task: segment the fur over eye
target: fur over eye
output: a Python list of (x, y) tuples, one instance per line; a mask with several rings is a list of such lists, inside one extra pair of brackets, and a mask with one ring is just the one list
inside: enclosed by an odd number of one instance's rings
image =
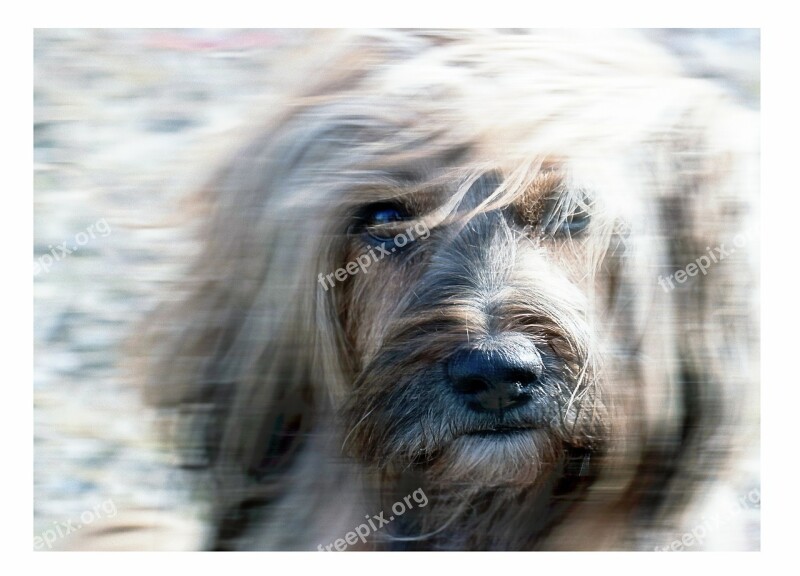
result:
[(573, 198), (565, 195), (549, 200), (549, 204), (545, 211), (545, 215), (542, 220), (541, 227), (544, 234), (557, 238), (564, 237), (568, 238), (577, 236), (585, 231), (589, 225), (591, 220), (590, 210), (591, 204), (587, 197)]

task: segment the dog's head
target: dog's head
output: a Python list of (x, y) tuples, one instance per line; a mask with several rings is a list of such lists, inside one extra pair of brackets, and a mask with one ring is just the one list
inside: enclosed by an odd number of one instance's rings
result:
[[(731, 323), (713, 312), (722, 305), (741, 310), (744, 293), (727, 286), (732, 274), (721, 269), (689, 290), (662, 291), (658, 274), (682, 267), (738, 229), (745, 183), (728, 170), (737, 153), (719, 126), (730, 127), (721, 96), (706, 85), (682, 77), (663, 56), (635, 40), (475, 32), (464, 35), (368, 34), (327, 44), (311, 82), (306, 75), (268, 126), (232, 157), (204, 191), (203, 250), (191, 272), (190, 294), (166, 310), (155, 325), (156, 369), (147, 393), (161, 405), (181, 405), (204, 463), (216, 472), (218, 518), (233, 518), (238, 530), (274, 505), (284, 522), (294, 501), (297, 531), (305, 531), (326, 504), (312, 491), (365, 473), (359, 491), (409, 478), (452, 500), (493, 493), (534, 494), (540, 510), (550, 511), (550, 498), (599, 481), (607, 508), (619, 516), (660, 505), (667, 492), (691, 490), (664, 487), (702, 442), (721, 447), (717, 428), (737, 379), (721, 364), (710, 335)], [(348, 470), (324, 480), (307, 476), (327, 461)], [(530, 536), (496, 543), (500, 547), (532, 545)], [(749, 344), (732, 335), (726, 351), (746, 349)], [(294, 547), (309, 539), (281, 540)], [(606, 59), (594, 58), (601, 45)], [(286, 495), (304, 490), (303, 499)]]
[(569, 182), (556, 166), (534, 166), (530, 180), (518, 182), (492, 170), (461, 181), (448, 181), (361, 206), (344, 242), (343, 258), (365, 263), (340, 285), (324, 286), (339, 304), (341, 323), (353, 372), (352, 384), (342, 398), (346, 453), (382, 468), (414, 469), (452, 488), (507, 485), (535, 485), (544, 471), (562, 463), (570, 448), (583, 452), (602, 448), (608, 420), (598, 381), (598, 342), (593, 334), (591, 302), (594, 239), (607, 228), (601, 217), (591, 223), (594, 202), (586, 190)]

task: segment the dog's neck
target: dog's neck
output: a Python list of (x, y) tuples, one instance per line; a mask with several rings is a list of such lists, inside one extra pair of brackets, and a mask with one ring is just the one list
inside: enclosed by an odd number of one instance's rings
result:
[[(310, 445), (295, 464), (291, 478), (284, 479), (294, 486), (289, 496), (269, 503), (254, 513), (234, 541), (223, 544), (236, 549), (259, 549), (308, 550), (325, 549), (362, 525), (373, 523), (366, 541), (346, 546), (347, 550), (531, 550), (553, 547), (553, 526), (563, 526), (592, 482), (594, 473), (589, 452), (565, 451), (563, 461), (534, 485), (499, 486), (486, 488), (444, 486), (430, 481), (423, 471), (406, 468), (396, 474), (370, 469), (351, 461), (325, 458), (331, 451), (332, 436), (314, 435)], [(392, 511), (394, 506), (418, 491), (426, 499), (406, 500), (403, 514), (395, 516)], [(377, 518), (382, 516), (387, 521), (383, 525)], [(574, 549), (574, 539), (568, 543)]]
[(397, 550), (534, 550), (541, 547), (548, 538), (554, 525), (562, 523), (582, 497), (592, 481), (591, 456), (588, 451), (574, 450), (564, 452), (564, 460), (545, 477), (540, 479), (533, 485), (507, 485), (484, 488), (435, 485), (427, 481), (424, 474), (406, 469), (403, 473), (388, 477), (382, 474), (375, 492), (380, 494), (378, 508), (386, 513), (416, 490), (424, 492), (426, 499), (424, 505), (406, 506), (406, 511), (387, 525), (385, 530), (375, 535), (374, 544), (378, 549)]

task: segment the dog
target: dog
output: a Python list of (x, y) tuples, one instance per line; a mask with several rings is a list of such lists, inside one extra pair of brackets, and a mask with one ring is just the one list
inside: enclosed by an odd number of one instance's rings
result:
[(219, 550), (509, 550), (641, 549), (680, 529), (682, 518), (726, 472), (740, 435), (738, 417), (754, 386), (757, 327), (752, 302), (756, 279), (749, 237), (758, 183), (755, 117), (708, 81), (687, 77), (670, 57), (634, 32), (408, 31), (323, 31), (286, 62), (281, 95), (271, 99), (271, 111), (195, 197), (203, 210), (198, 230), (201, 249), (175, 297), (158, 308), (140, 335), (146, 350), (145, 398), (175, 418), (175, 443), (198, 479), (197, 494), (210, 508), (205, 548)]

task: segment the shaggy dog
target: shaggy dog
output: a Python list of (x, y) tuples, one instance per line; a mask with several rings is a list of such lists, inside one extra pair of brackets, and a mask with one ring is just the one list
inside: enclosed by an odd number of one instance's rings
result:
[(737, 436), (736, 414), (753, 382), (754, 325), (751, 302), (754, 277), (745, 242), (755, 184), (753, 120), (708, 82), (684, 77), (669, 58), (634, 34), (494, 31), (323, 32), (287, 65), (269, 117), (202, 190), (201, 250), (179, 297), (165, 303), (149, 322), (147, 399), (178, 414), (176, 441), (200, 478), (199, 493), (210, 505), (209, 549), (533, 550), (638, 548), (653, 544), (653, 534), (677, 530), (682, 513), (720, 473)]

